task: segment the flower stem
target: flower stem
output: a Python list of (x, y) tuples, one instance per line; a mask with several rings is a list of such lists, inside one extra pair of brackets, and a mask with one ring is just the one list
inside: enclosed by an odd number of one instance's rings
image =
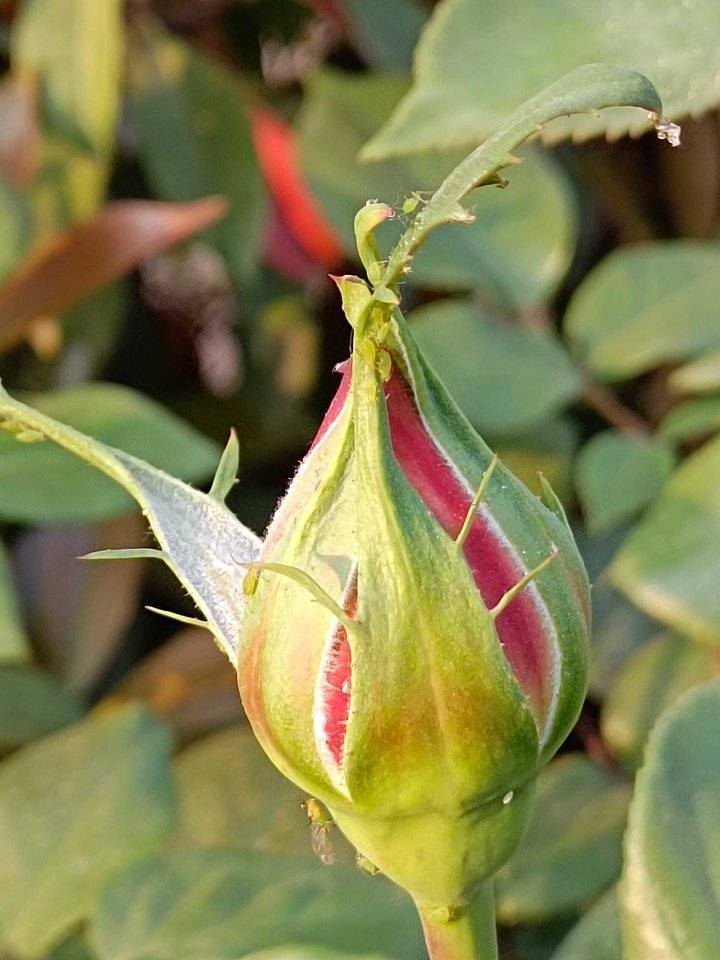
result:
[(422, 924), (430, 960), (498, 960), (492, 881), (487, 881), (460, 915), (451, 919), (441, 915), (442, 911), (431, 909), (422, 904), (416, 904)]

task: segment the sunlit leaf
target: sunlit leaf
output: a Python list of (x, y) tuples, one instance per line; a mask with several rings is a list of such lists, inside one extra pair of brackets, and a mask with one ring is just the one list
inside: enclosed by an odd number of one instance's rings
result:
[(22, 622), (14, 584), (8, 558), (4, 547), (0, 541), (0, 664), (23, 662), (30, 658), (27, 639)]
[[(219, 455), (216, 445), (155, 402), (128, 388), (111, 384), (95, 383), (28, 397), (33, 406), (48, 416), (55, 417), (101, 441), (152, 461), (160, 467), (188, 481), (203, 479), (211, 475)], [(49, 523), (98, 520), (127, 511), (132, 501), (121, 489), (84, 465), (71, 455), (48, 443), (19, 444), (3, 432), (0, 436), (0, 516), (11, 520), (35, 523)]]
[(169, 204), (152, 201), (127, 201), (110, 204), (94, 218), (55, 237), (34, 250), (0, 288), (0, 349), (6, 349), (23, 338), (29, 322), (39, 316), (58, 314), (127, 272), (151, 256), (183, 240), (217, 220), (225, 211), (224, 202), (215, 196), (189, 204)]
[(0, 390), (0, 420), (10, 421), (17, 427), (39, 433), (106, 474), (129, 493), (140, 505), (172, 570), (206, 617), (209, 629), (231, 661), (236, 662), (236, 650), (244, 609), (242, 584), (247, 563), (257, 558), (261, 540), (241, 524), (223, 504), (129, 454), (98, 442), (9, 397), (5, 391)]
[(674, 370), (668, 378), (668, 386), (679, 393), (705, 393), (720, 390), (720, 352), (714, 352), (698, 358)]
[(29, 213), (25, 197), (4, 178), (0, 177), (0, 280), (4, 279), (21, 258), (27, 248), (31, 234)]
[(585, 515), (587, 526), (592, 533), (605, 532), (630, 519), (657, 495), (672, 472), (676, 457), (671, 446), (660, 440), (642, 437), (612, 429), (598, 433), (583, 447), (576, 461), (575, 473), (577, 490)]
[(720, 682), (714, 681), (687, 694), (656, 726), (647, 745), (645, 764), (638, 777), (630, 813), (625, 849), (626, 857), (620, 896), (625, 960), (715, 960), (720, 940), (720, 823), (717, 813), (720, 802)]
[(621, 843), (628, 800), (628, 790), (624, 784), (580, 753), (554, 760), (541, 776), (535, 805), (529, 829), (510, 862), (498, 873), (496, 887), (498, 918), (507, 923), (535, 922), (570, 910), (602, 891), (618, 878), (621, 862)]
[(659, 431), (662, 436), (670, 440), (694, 440), (717, 432), (720, 428), (720, 395), (712, 394), (708, 396), (695, 398), (684, 403), (670, 411), (660, 424)]
[[(234, 727), (216, 734), (186, 748), (175, 763), (180, 803), (179, 843), (204, 847), (237, 847), (247, 850), (311, 855), (310, 834), (307, 816), (300, 806), (306, 796), (277, 772), (263, 752), (248, 727)], [(345, 842), (335, 830), (341, 848)]]
[(42, 82), (47, 124), (53, 129), (99, 153), (107, 150), (112, 140), (119, 107), (121, 72), (124, 42), (122, 0), (24, 0), (12, 31), (11, 57), (14, 68), (21, 72), (38, 72)]
[[(620, 64), (646, 74), (662, 92), (667, 114), (672, 118), (702, 113), (720, 101), (720, 33), (714, 0), (698, 0), (690, 4), (678, 4), (670, 0), (638, 0), (630, 5), (619, 0), (598, 0), (592, 4), (579, 0), (517, 0), (500, 12), (492, 0), (444, 0), (436, 8), (422, 36), (415, 56), (415, 84), (389, 121), (371, 143), (375, 158), (474, 142), (489, 135), (504, 117), (533, 93), (563, 73), (588, 62)], [(544, 134), (550, 142), (569, 136), (579, 140), (605, 133), (613, 140), (629, 132), (635, 135), (649, 128), (646, 116), (636, 111), (615, 109), (585, 117), (558, 120)]]
[(720, 439), (715, 438), (683, 462), (622, 547), (609, 570), (614, 585), (649, 615), (676, 631), (705, 643), (720, 645), (720, 592), (717, 587), (720, 570), (720, 552), (716, 549), (720, 536)]
[(688, 358), (720, 345), (720, 317), (716, 306), (720, 297), (720, 245), (698, 241), (678, 240), (653, 243), (622, 248), (609, 255), (581, 284), (569, 304), (564, 328), (578, 357), (594, 374), (608, 381), (623, 380), (645, 372), (666, 362)]
[(0, 765), (0, 941), (10, 952), (35, 959), (58, 941), (91, 912), (103, 887), (116, 871), (142, 855), (154, 851), (171, 826), (173, 815), (173, 791), (169, 776), (169, 739), (165, 730), (137, 707), (102, 714), (20, 750)]
[(603, 739), (613, 753), (631, 768), (640, 767), (646, 740), (655, 722), (661, 714), (689, 689), (709, 679), (720, 671), (720, 667), (716, 667), (710, 651), (676, 635), (663, 635), (646, 644), (630, 658), (616, 678), (603, 705), (601, 727)]
[[(576, 216), (572, 195), (559, 169), (528, 155), (524, 164), (508, 173), (510, 186), (507, 190), (485, 189), (472, 196), (472, 205), (477, 219), (472, 225), (443, 227), (414, 258), (410, 280), (448, 290), (484, 286), (494, 298), (509, 307), (527, 307), (542, 301), (552, 292), (568, 267), (573, 252), (576, 232)], [(347, 75), (327, 70), (317, 75), (311, 83), (300, 114), (299, 141), (304, 171), (328, 219), (342, 237), (349, 255), (354, 255), (353, 221), (356, 210), (369, 198), (378, 197), (398, 208), (412, 192), (433, 190), (453, 166), (463, 158), (459, 153), (367, 165), (359, 163), (356, 156), (365, 139), (381, 124), (406, 87), (405, 81), (396, 77)], [(386, 229), (388, 239), (401, 231), (400, 220)]]
[(263, 223), (264, 196), (247, 117), (247, 100), (239, 81), (227, 70), (199, 50), (177, 39), (153, 34), (147, 35), (142, 57), (135, 64), (136, 77), (132, 88), (131, 109), (139, 137), (138, 147), (141, 163), (156, 193), (168, 201), (192, 201), (211, 194), (223, 195), (228, 205), (227, 217), (207, 235), (224, 255), (236, 280), (247, 281), (256, 267)]
[(551, 960), (623, 960), (620, 926), (617, 903), (617, 891), (613, 888), (592, 905), (564, 940), (558, 949), (552, 956)]
[(284, 943), (309, 944), (357, 953), (376, 951), (401, 959), (415, 960), (421, 951), (420, 929), (409, 897), (380, 877), (368, 877), (354, 867), (324, 867), (318, 860), (250, 852), (217, 850), (178, 853), (141, 862), (119, 875), (105, 891), (92, 928), (92, 940), (102, 960), (196, 960), (200, 957), (211, 957), (215, 960), (235, 960), (247, 953)]
[(524, 327), (518, 323), (501, 323), (485, 315), (468, 301), (444, 299), (417, 309), (410, 316), (413, 334), (431, 365), (480, 434), (513, 434), (525, 431), (558, 411), (577, 396), (580, 385), (579, 378), (561, 343), (552, 335)]

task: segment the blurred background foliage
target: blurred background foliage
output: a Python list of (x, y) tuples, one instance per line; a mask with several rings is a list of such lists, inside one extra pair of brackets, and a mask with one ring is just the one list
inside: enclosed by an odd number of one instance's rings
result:
[[(7, 387), (50, 415), (191, 482), (208, 483), (230, 426), (239, 432), (242, 466), (230, 506), (260, 533), (335, 389), (332, 367), (348, 353), (349, 336), (329, 273), (355, 272), (351, 219), (364, 200), (381, 197), (399, 211), (385, 238), (402, 227), (404, 200), (422, 200), (452, 165), (518, 103), (575, 64), (608, 59), (642, 70), (658, 85), (672, 119), (683, 118), (683, 146), (671, 151), (646, 135), (643, 115), (620, 110), (554, 124), (510, 172), (507, 190), (482, 189), (474, 225), (440, 230), (418, 256), (402, 291), (418, 340), (471, 421), (531, 488), (542, 470), (565, 502), (593, 581), (595, 627), (590, 699), (567, 746), (541, 780), (537, 815), (521, 848), (496, 883), (503, 960), (621, 960), (615, 891), (633, 779), (655, 720), (686, 691), (720, 673), (720, 123), (720, 29), (715, 0), (599, 2), (442, 0), (3, 0), (0, 10), (0, 372)], [(271, 769), (244, 725), (232, 673), (203, 631), (173, 626), (144, 611), (147, 604), (194, 613), (161, 564), (77, 564), (73, 558), (90, 550), (147, 544), (145, 525), (119, 489), (54, 446), (16, 444), (0, 440), (0, 947), (2, 957), (65, 960), (331, 960), (340, 953), (421, 958), (420, 932), (409, 904), (383, 880), (362, 875), (338, 836), (334, 868), (314, 859), (300, 796)], [(651, 903), (654, 877), (696, 839), (690, 822), (657, 853), (638, 826), (646, 806), (684, 802), (673, 791), (694, 777), (720, 798), (718, 747), (706, 730), (711, 697), (700, 692), (654, 739), (626, 847), (634, 868), (621, 889)], [(670, 752), (677, 731), (702, 722), (717, 761)], [(708, 951), (718, 943), (717, 885), (704, 896)]]

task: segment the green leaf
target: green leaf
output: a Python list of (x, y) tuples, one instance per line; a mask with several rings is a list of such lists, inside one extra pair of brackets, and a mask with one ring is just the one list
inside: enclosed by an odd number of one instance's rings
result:
[(122, 3), (117, 0), (24, 0), (11, 34), (11, 55), (14, 68), (20, 72), (38, 72), (42, 83), (46, 118), (51, 129), (99, 153), (108, 152), (112, 145), (119, 106), (121, 74), (124, 41)]
[(50, 954), (44, 960), (96, 960), (96, 955), (91, 952), (90, 948), (82, 937), (78, 936), (74, 936), (65, 941)]
[(552, 960), (623, 960), (621, 935), (617, 901), (617, 892), (614, 888), (605, 894), (591, 907), (563, 941), (559, 948), (552, 956)]
[[(662, 108), (658, 93), (646, 77), (633, 71), (604, 64), (587, 64), (563, 76), (524, 103), (501, 124), (492, 136), (474, 150), (451, 171), (422, 208), (391, 252), (381, 282), (374, 287), (373, 301), (379, 301), (379, 289), (395, 286), (406, 274), (414, 255), (436, 228), (447, 223), (469, 223), (473, 216), (462, 204), (463, 199), (480, 185), (503, 182), (499, 172), (517, 161), (512, 152), (551, 121), (561, 116), (597, 110), (614, 105), (631, 105), (642, 107), (657, 117)], [(377, 159), (371, 142), (363, 151), (365, 159)]]
[(247, 282), (254, 272), (259, 254), (264, 220), (264, 193), (247, 117), (247, 99), (235, 76), (194, 47), (164, 35), (148, 35), (143, 58), (137, 65), (137, 77), (130, 103), (132, 115), (138, 131), (140, 161), (155, 192), (165, 200), (188, 201), (214, 194), (222, 194), (230, 204), (227, 216), (206, 234), (224, 256), (237, 283)]
[[(488, 135), (507, 114), (543, 86), (565, 72), (587, 63), (621, 64), (646, 74), (662, 93), (668, 115), (674, 119), (688, 114), (697, 115), (720, 102), (720, 33), (714, 0), (701, 0), (681, 7), (672, 0), (641, 0), (629, 5), (616, 0), (599, 0), (591, 4), (578, 0), (517, 0), (500, 17), (493, 0), (444, 0), (435, 10), (415, 51), (415, 85), (371, 144), (375, 158), (470, 143)], [(629, 132), (636, 135), (648, 129), (647, 116), (619, 108), (581, 118), (563, 119), (551, 125), (543, 135), (550, 143), (569, 136), (578, 141), (604, 133), (613, 140)]]
[(433, 368), (480, 434), (508, 435), (525, 431), (559, 411), (577, 397), (580, 386), (579, 378), (561, 343), (553, 336), (518, 324), (493, 321), (467, 300), (443, 300), (418, 309), (410, 315), (413, 335)]
[(29, 244), (31, 236), (31, 218), (24, 195), (13, 187), (5, 178), (0, 176), (0, 282), (4, 279), (21, 259)]
[(715, 352), (701, 357), (682, 366), (672, 372), (668, 378), (668, 386), (678, 393), (705, 393), (720, 390), (720, 352)]
[(92, 912), (101, 889), (118, 869), (155, 850), (171, 826), (174, 812), (173, 791), (169, 775), (169, 738), (164, 728), (141, 709), (130, 707), (101, 714), (19, 751), (0, 765), (0, 941), (9, 952), (37, 958)]
[(205, 738), (185, 749), (176, 760), (176, 779), (179, 791), (180, 819), (178, 842), (185, 845), (207, 847), (237, 846), (241, 849), (280, 853), (311, 854), (310, 833), (307, 816), (300, 806), (306, 796), (276, 771), (247, 727), (229, 729)]
[(498, 919), (507, 923), (536, 922), (570, 910), (604, 890), (618, 878), (621, 862), (621, 844), (629, 792), (625, 786), (582, 754), (573, 754), (552, 762), (540, 778), (535, 806), (527, 833), (511, 860), (497, 875), (496, 889)]
[(80, 720), (83, 712), (81, 703), (68, 691), (64, 689), (52, 675), (39, 670), (15, 667), (1, 667), (0, 672), (0, 753), (5, 753), (33, 740), (44, 736)]
[[(9, 420), (17, 426), (38, 432), (108, 476), (127, 491), (140, 505), (166, 558), (166, 562), (201, 610), (219, 646), (232, 662), (236, 663), (236, 649), (245, 603), (242, 586), (246, 564), (258, 558), (260, 539), (240, 523), (223, 504), (129, 454), (98, 442), (9, 397), (4, 390), (0, 389), (0, 421)], [(136, 435), (138, 425), (136, 420), (128, 424), (131, 433), (117, 431), (111, 437), (124, 443)], [(53, 395), (47, 403), (61, 400), (63, 395)], [(187, 441), (182, 454), (187, 458)], [(161, 439), (156, 436), (154, 442), (159, 445)]]
[(670, 411), (660, 424), (659, 433), (668, 440), (677, 441), (694, 440), (717, 432), (720, 428), (720, 394), (713, 394), (708, 396), (692, 399)]
[(223, 504), (238, 481), (239, 459), (239, 445), (237, 435), (234, 429), (231, 429), (229, 438), (218, 465), (209, 494)]
[(588, 529), (593, 533), (606, 532), (630, 519), (658, 494), (672, 471), (675, 461), (674, 450), (663, 441), (646, 438), (612, 429), (597, 433), (584, 447), (577, 458), (575, 470), (577, 491), (582, 504)]
[(486, 440), (498, 454), (502, 462), (530, 489), (538, 495), (542, 495), (543, 487), (540, 475), (551, 485), (562, 502), (568, 502), (571, 495), (571, 461), (577, 445), (577, 430), (571, 419), (559, 417), (536, 424), (526, 432), (509, 436), (486, 436)]
[[(211, 475), (219, 454), (216, 445), (152, 400), (128, 388), (105, 383), (93, 383), (49, 393), (27, 396), (28, 402), (48, 416), (62, 420), (97, 439), (149, 460), (171, 473), (189, 481), (195, 481)], [(130, 509), (131, 501), (123, 491), (87, 468), (70, 455), (49, 444), (20, 445), (4, 434), (0, 439), (0, 516), (12, 521), (33, 523), (88, 522), (120, 514)]]
[(0, 541), (0, 664), (24, 662), (28, 660), (30, 656), (27, 639), (23, 626), (13, 580), (6, 551)]
[(105, 891), (93, 923), (91, 939), (102, 960), (197, 960), (201, 957), (216, 960), (235, 960), (247, 953), (285, 943), (316, 945), (354, 953), (375, 951), (410, 960), (420, 955), (420, 930), (410, 901), (404, 893), (380, 877), (369, 877), (353, 867), (325, 867), (315, 860), (251, 852), (218, 850), (176, 853), (138, 863), (116, 878)]
[[(482, 286), (499, 302), (510, 309), (538, 305), (550, 296), (562, 278), (573, 255), (577, 228), (575, 204), (568, 185), (558, 168), (530, 153), (523, 165), (510, 171), (508, 190), (486, 189), (475, 195), (475, 222), (460, 229), (448, 225), (437, 232), (415, 258), (410, 278), (415, 283), (451, 290)], [(326, 69), (312, 79), (299, 118), (299, 149), (305, 175), (331, 224), (343, 240), (348, 256), (354, 256), (355, 246), (352, 228), (355, 212), (370, 197), (380, 197), (395, 207), (415, 191), (432, 191), (463, 154), (424, 157), (373, 165), (359, 164), (357, 154), (364, 141), (384, 120), (407, 86), (399, 77), (349, 75)], [(399, 234), (401, 222), (382, 229), (387, 239)]]
[(300, 945), (288, 944), (288, 945), (266, 949), (246, 955), (242, 960), (381, 960), (378, 954), (359, 955), (355, 953), (341, 953), (321, 947), (310, 945)]
[(617, 381), (636, 376), (667, 362), (685, 359), (720, 345), (720, 319), (716, 308), (720, 293), (720, 246), (700, 241), (679, 240), (656, 242), (619, 249), (607, 257), (581, 284), (569, 304), (565, 320), (565, 331), (579, 359), (597, 376), (609, 381)]
[(626, 960), (715, 960), (720, 938), (720, 821), (717, 814), (720, 806), (720, 682), (714, 681), (686, 695), (656, 726), (647, 745), (645, 764), (638, 777), (631, 807), (625, 846), (626, 859), (620, 891), (621, 916)]
[(412, 64), (412, 54), (427, 17), (418, 3), (413, 0), (395, 0), (391, 5), (384, 0), (341, 0), (347, 30), (353, 44), (367, 63), (378, 70), (409, 72)]
[(684, 461), (636, 527), (617, 555), (610, 568), (610, 575), (614, 585), (650, 616), (676, 631), (701, 642), (720, 645), (720, 593), (716, 588), (720, 574), (720, 554), (716, 548), (720, 538), (720, 438), (715, 438)]
[(647, 737), (659, 716), (688, 690), (717, 674), (710, 652), (677, 635), (663, 635), (645, 645), (630, 658), (616, 678), (604, 703), (601, 718), (601, 730), (604, 741), (614, 754), (633, 770), (640, 766)]

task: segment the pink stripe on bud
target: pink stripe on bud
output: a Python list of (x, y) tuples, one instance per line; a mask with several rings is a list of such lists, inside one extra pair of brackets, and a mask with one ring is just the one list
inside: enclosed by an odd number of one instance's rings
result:
[[(419, 494), (429, 511), (454, 540), (458, 537), (474, 495), (453, 469), (429, 433), (419, 413), (409, 387), (396, 368), (385, 389), (391, 440), (395, 457), (408, 480)], [(552, 697), (552, 669), (546, 621), (532, 591), (526, 590), (515, 598), (497, 619), (496, 628), (506, 657), (538, 718), (545, 719)], [(480, 507), (463, 546), (463, 552), (486, 607), (491, 608), (520, 580), (524, 573), (511, 547), (488, 515)]]

